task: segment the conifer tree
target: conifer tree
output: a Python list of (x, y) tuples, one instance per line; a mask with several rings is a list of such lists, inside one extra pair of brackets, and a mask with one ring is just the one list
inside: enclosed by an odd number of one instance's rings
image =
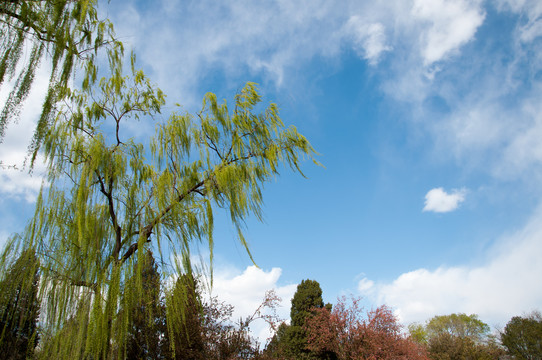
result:
[(292, 326), (304, 326), (307, 318), (313, 313), (314, 308), (323, 308), (324, 306), (322, 295), (322, 290), (319, 283), (316, 281), (307, 279), (302, 281), (297, 287), (297, 289), (291, 301), (292, 305), (290, 314)]
[(21, 253), (17, 259), (4, 274), (0, 283), (0, 350), (0, 359), (25, 359), (33, 353), (39, 339), (37, 326), (40, 309), (40, 305), (38, 300), (39, 264), (33, 248), (28, 248)]
[(302, 281), (297, 287), (296, 292), (291, 300), (290, 325), (282, 326), (276, 334), (275, 340), (272, 340), (272, 349), (274, 356), (278, 356), (289, 359), (319, 359), (321, 354), (315, 352), (308, 349), (308, 343), (307, 332), (305, 327), (308, 319), (313, 316), (315, 309), (326, 309), (322, 297), (322, 290), (318, 281), (306, 279)]
[(198, 283), (191, 272), (180, 275), (172, 290), (167, 295), (168, 308), (170, 309), (169, 316), (166, 321), (167, 323), (167, 328), (164, 335), (164, 348), (163, 353), (167, 355), (165, 358), (171, 358), (176, 359), (199, 360), (209, 359), (206, 355), (209, 344), (206, 343), (204, 335), (204, 320), (203, 305), (201, 301)]
[[(131, 359), (158, 359), (165, 358), (165, 350), (167, 350), (164, 340), (167, 332), (166, 325), (166, 316), (164, 304), (161, 298), (161, 284), (160, 275), (152, 253), (148, 250), (142, 260), (144, 261), (140, 268), (142, 292), (138, 298), (134, 300), (135, 304), (132, 310), (133, 312), (131, 320), (128, 325), (128, 330), (126, 344), (126, 358)], [(136, 263), (134, 271), (134, 282), (138, 268)]]

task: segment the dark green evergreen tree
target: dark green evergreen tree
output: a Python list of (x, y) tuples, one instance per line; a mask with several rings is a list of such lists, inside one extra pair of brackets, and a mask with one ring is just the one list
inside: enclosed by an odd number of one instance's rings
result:
[(40, 305), (38, 301), (39, 264), (34, 250), (30, 248), (22, 252), (18, 258), (11, 266), (8, 272), (4, 275), (0, 284), (0, 359), (25, 359), (33, 353), (38, 341), (38, 321), (40, 310)]
[(131, 309), (132, 313), (132, 319), (129, 325), (126, 348), (126, 358), (131, 359), (160, 359), (164, 350), (163, 341), (166, 330), (165, 323), (165, 307), (161, 300), (160, 276), (154, 259), (152, 254), (149, 250), (145, 255), (140, 269), (136, 263), (134, 271), (141, 271), (141, 284), (142, 290), (139, 297), (135, 300), (135, 306)]
[(170, 312), (167, 318), (167, 331), (165, 335), (164, 352), (175, 359), (198, 360), (206, 359), (205, 353), (206, 349), (206, 344), (203, 333), (204, 313), (197, 281), (191, 272), (180, 276), (177, 281), (173, 290), (168, 297), (169, 306), (177, 311)]
[(317, 281), (308, 279), (302, 281), (298, 286), (295, 294), (291, 301), (291, 325), (302, 327), (305, 325), (306, 318), (311, 315), (314, 308), (320, 308), (324, 307), (322, 296), (322, 291), (320, 285)]
[[(295, 359), (319, 359), (321, 354), (314, 353), (307, 349), (307, 333), (305, 327), (307, 318), (313, 315), (313, 309), (324, 308), (324, 303), (322, 297), (322, 290), (318, 281), (306, 279), (302, 281), (298, 286), (295, 294), (291, 301), (291, 320), (290, 325), (281, 325), (278, 330), (277, 333), (270, 343), (271, 346), (267, 352), (268, 356), (274, 356), (278, 358)], [(329, 309), (332, 305), (326, 305)]]

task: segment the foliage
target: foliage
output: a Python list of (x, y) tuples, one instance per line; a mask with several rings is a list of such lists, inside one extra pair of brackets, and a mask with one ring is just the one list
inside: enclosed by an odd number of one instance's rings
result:
[(426, 330), (429, 338), (435, 337), (445, 333), (461, 338), (469, 338), (475, 341), (481, 341), (490, 329), (488, 325), (481, 321), (476, 314), (467, 315), (462, 313), (458, 314), (455, 314), (436, 316), (429, 320), (426, 326)]
[(317, 309), (315, 316), (308, 318), (305, 328), (308, 334), (308, 348), (315, 353), (320, 354), (321, 358), (336, 359), (427, 359), (427, 355), (422, 347), (404, 336), (401, 331), (401, 326), (389, 307), (383, 306), (365, 313), (360, 306), (360, 298), (352, 298), (350, 305), (344, 296), (336, 304), (331, 312), (324, 308)]
[[(143, 259), (143, 263), (140, 269), (141, 273), (142, 291), (139, 297), (135, 300), (135, 304), (132, 310), (133, 314), (128, 326), (126, 345), (126, 358), (131, 359), (160, 359), (168, 349), (167, 343), (165, 341), (167, 333), (165, 308), (161, 298), (161, 283), (158, 269), (151, 251), (147, 251)], [(136, 263), (134, 267), (134, 273), (137, 273), (139, 264)], [(138, 281), (134, 274), (133, 281)]]
[(206, 355), (208, 359), (218, 360), (237, 359), (244, 359), (251, 358), (257, 351), (255, 344), (247, 330), (235, 326), (231, 318), (234, 310), (233, 306), (220, 301), (216, 297), (212, 297), (204, 306), (205, 310), (205, 322), (204, 329), (206, 341), (208, 347)]
[(191, 271), (178, 277), (172, 290), (166, 294), (166, 301), (168, 312), (167, 321), (167, 328), (164, 334), (164, 345), (163, 350), (164, 358), (169, 358), (171, 354), (173, 359), (205, 359), (205, 355), (207, 344), (205, 343), (204, 330), (204, 317), (203, 308), (199, 286)]
[(36, 357), (39, 359), (48, 359), (52, 360), (61, 359), (84, 359), (86, 354), (85, 349), (88, 339), (91, 307), (90, 298), (84, 295), (68, 319), (62, 324), (60, 328), (53, 331), (47, 329), (43, 329), (44, 332), (39, 345), (40, 349)]
[(444, 359), (496, 359), (505, 354), (503, 350), (489, 334), (489, 326), (480, 320), (476, 314), (467, 315), (465, 314), (452, 314), (448, 315), (435, 316), (424, 325), (420, 324), (413, 324), (409, 325), (409, 330), (410, 338), (426, 347), (431, 359), (439, 360)]
[(500, 338), (503, 345), (507, 349), (508, 353), (518, 359), (538, 359), (542, 358), (542, 315), (536, 311), (528, 315), (521, 317), (517, 316), (512, 318), (507, 324), (505, 328), (500, 335)]
[(315, 308), (322, 308), (324, 305), (322, 297), (322, 291), (320, 285), (316, 280), (302, 280), (298, 287), (291, 301), (291, 311), (290, 313), (292, 326), (304, 326), (306, 320), (312, 313)]
[(0, 359), (26, 359), (28, 354), (32, 353), (39, 339), (37, 323), (40, 311), (40, 305), (38, 301), (39, 265), (34, 249), (29, 248), (24, 250), (4, 274), (0, 283), (0, 345), (1, 350)]
[(281, 322), (277, 328), (273, 336), (263, 351), (261, 355), (261, 359), (270, 359), (285, 358), (284, 351), (286, 340), (286, 333), (289, 326), (285, 322)]
[(24, 1), (0, 1), (0, 85), (4, 85), (7, 81), (14, 80), (9, 96), (0, 114), (0, 141), (4, 137), (6, 128), (9, 122), (15, 120), (20, 113), (21, 105), (28, 96), (35, 77), (36, 71), (43, 59), (48, 59), (50, 64), (49, 87), (31, 146), (34, 158), (51, 121), (54, 116), (54, 105), (58, 98), (58, 90), (67, 86), (73, 72), (82, 62), (87, 69), (87, 83), (95, 76), (94, 63), (98, 48), (109, 44), (116, 51), (122, 51), (122, 44), (114, 40), (113, 27), (109, 21), (97, 19), (96, 0), (51, 0), (35, 1), (28, 0)]
[(271, 345), (266, 354), (291, 359), (311, 359), (316, 358), (317, 354), (313, 354), (307, 347), (307, 333), (304, 327), (308, 318), (312, 317), (316, 309), (324, 308), (322, 296), (322, 290), (318, 281), (306, 279), (302, 281), (297, 287), (295, 294), (291, 300), (290, 325), (281, 325), (280, 330), (271, 341)]
[(429, 340), (428, 349), (431, 359), (440, 360), (468, 359), (487, 360), (498, 359), (505, 354), (504, 350), (494, 342), (477, 343), (471, 337), (461, 337), (449, 334), (450, 333), (442, 333)]
[(427, 333), (426, 328), (423, 324), (416, 323), (412, 323), (408, 325), (408, 332), (411, 339), (416, 342), (422, 344), (426, 344), (428, 339), (426, 338), (428, 337)]
[[(262, 186), (285, 166), (301, 173), (299, 166), (303, 156), (313, 157), (314, 151), (306, 139), (292, 127), (285, 128), (273, 103), (259, 113), (255, 111), (261, 100), (255, 84), (249, 83), (235, 96), (233, 110), (228, 109), (227, 103), (219, 104), (214, 94), (209, 93), (204, 97), (202, 110), (195, 115), (173, 113), (166, 122), (157, 125), (156, 134), (147, 147), (123, 136), (122, 128), (140, 117), (159, 116), (166, 96), (153, 86), (143, 73), (135, 69), (135, 57), (131, 63), (131, 76), (124, 76), (119, 53), (110, 53), (111, 76), (100, 81), (97, 87), (85, 87), (80, 91), (66, 91), (63, 103), (58, 105), (58, 113), (45, 139), (43, 147), (49, 170), (49, 188), (44, 188), (38, 197), (35, 215), (24, 235), (25, 245), (35, 247), (42, 266), (42, 299), (47, 301), (44, 326), (51, 341), (61, 342), (65, 348), (81, 347), (85, 356), (97, 358), (125, 356), (128, 326), (143, 290), (141, 271), (134, 271), (134, 263), (142, 264), (146, 251), (152, 248), (161, 251), (166, 248), (174, 259), (188, 258), (193, 243), (207, 241), (212, 258), (213, 240), (213, 211), (226, 208), (238, 233), (240, 242), (249, 250), (243, 234), (244, 220), (252, 214), (261, 219)], [(90, 304), (89, 313), (79, 315), (75, 321), (88, 324), (85, 343), (76, 336), (55, 337), (56, 332), (70, 330), (64, 326), (81, 304)], [(183, 264), (178, 264), (173, 271), (163, 265), (159, 270), (164, 277), (183, 271)], [(166, 302), (168, 320), (178, 310)]]

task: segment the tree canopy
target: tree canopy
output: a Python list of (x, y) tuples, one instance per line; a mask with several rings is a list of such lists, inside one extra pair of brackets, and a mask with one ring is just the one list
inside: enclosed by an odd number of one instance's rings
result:
[(505, 328), (500, 335), (502, 343), (507, 349), (509, 354), (518, 359), (538, 359), (542, 358), (542, 315), (538, 312), (534, 312), (525, 316), (515, 316), (508, 322)]
[(411, 359), (427, 360), (428, 356), (424, 348), (402, 334), (402, 327), (390, 308), (386, 306), (381, 306), (373, 310), (364, 312), (361, 307), (359, 298), (352, 298), (350, 302), (343, 296), (333, 307), (332, 312), (325, 308), (316, 309), (315, 315), (307, 319), (305, 327), (308, 335), (308, 348), (315, 353), (322, 359)]
[(474, 340), (481, 340), (490, 330), (489, 326), (480, 320), (476, 314), (467, 315), (462, 313), (458, 314), (453, 314), (436, 316), (429, 320), (426, 326), (426, 329), (429, 337), (433, 337), (445, 333), (462, 338), (470, 338)]
[(498, 358), (505, 353), (502, 348), (498, 345), (493, 336), (489, 334), (490, 327), (478, 318), (476, 314), (467, 315), (462, 313), (455, 314), (436, 316), (427, 321), (425, 325), (416, 323), (410, 324), (408, 328), (411, 339), (424, 346), (427, 350), (430, 358), (438, 360), (441, 359), (462, 359), (466, 358), (485, 359), (493, 359)]

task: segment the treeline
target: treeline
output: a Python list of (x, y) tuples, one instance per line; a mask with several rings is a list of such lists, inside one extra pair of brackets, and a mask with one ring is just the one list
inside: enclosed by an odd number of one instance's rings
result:
[[(122, 342), (110, 342), (109, 351), (102, 357), (106, 359), (118, 359), (120, 354), (127, 359), (254, 359), (260, 355), (259, 344), (250, 333), (249, 325), (256, 319), (263, 319), (272, 324), (277, 322), (274, 317), (264, 313), (266, 308), (276, 308), (279, 300), (273, 292), (268, 292), (262, 304), (250, 317), (233, 322), (232, 316), (234, 308), (215, 297), (204, 300), (199, 282), (189, 273), (178, 277), (169, 288), (164, 287), (153, 255), (148, 251), (141, 264), (134, 264), (134, 271), (141, 271), (142, 296), (132, 300), (136, 303), (128, 306), (132, 312), (131, 320), (125, 324), (126, 329), (113, 329), (112, 331), (127, 332)], [(47, 301), (38, 301), (40, 276), (39, 261), (31, 251), (26, 250), (12, 265), (8, 273), (4, 274), (0, 283), (0, 350), (0, 359), (93, 359), (92, 350), (96, 339), (89, 322), (93, 321), (93, 301), (84, 301), (84, 294), (77, 308), (72, 309), (68, 320), (59, 326), (55, 333), (46, 332), (49, 327), (40, 326), (44, 321), (55, 322), (55, 319), (40, 318), (40, 308), (47, 306)], [(115, 318), (122, 318), (126, 307), (121, 305)], [(26, 268), (31, 268), (32, 278), (24, 278), (30, 273)], [(135, 275), (128, 283), (139, 280)], [(124, 345), (123, 351), (117, 348)]]
[[(480, 320), (477, 315), (455, 314), (436, 316), (422, 324), (410, 324), (406, 330), (388, 306), (382, 306), (366, 312), (361, 306), (359, 298), (339, 298), (336, 304), (324, 304), (320, 284), (313, 280), (302, 280), (291, 300), (290, 322), (281, 321), (275, 314), (280, 300), (273, 291), (267, 293), (262, 303), (251, 316), (233, 321), (233, 307), (217, 298), (205, 298), (199, 280), (191, 273), (180, 276), (166, 288), (161, 278), (153, 255), (148, 251), (140, 264), (134, 263), (134, 271), (141, 271), (142, 296), (133, 300), (131, 320), (126, 325), (126, 340), (118, 343), (112, 342), (108, 354), (103, 357), (116, 360), (121, 353), (127, 359), (260, 359), (436, 359), (542, 359), (542, 316), (537, 312), (521, 317), (513, 317), (497, 335), (491, 334), (489, 326)], [(31, 250), (25, 250), (13, 264), (0, 283), (0, 359), (92, 359), (93, 334), (89, 332), (92, 308), (92, 303), (82, 301), (56, 333), (48, 333), (39, 323), (55, 319), (40, 319), (40, 308), (48, 305), (38, 301), (40, 275), (39, 260)], [(257, 319), (263, 319), (275, 331), (273, 336), (263, 347), (251, 332), (250, 325)], [(167, 315), (168, 308), (178, 309), (173, 317)], [(120, 306), (116, 317), (121, 317), (124, 307)], [(125, 347), (124, 352), (116, 348), (120, 344)], [(128, 283), (139, 278), (134, 276)]]
[(317, 281), (305, 280), (300, 283), (292, 300), (290, 325), (283, 323), (264, 351), (263, 359), (391, 359), (477, 360), (502, 359), (542, 359), (542, 316), (537, 311), (525, 316), (513, 317), (504, 328), (496, 334), (490, 333), (490, 327), (479, 319), (477, 315), (455, 314), (435, 316), (424, 324), (414, 323), (405, 328), (393, 313), (392, 309), (384, 305), (367, 312), (360, 306), (360, 298), (340, 298), (335, 305), (323, 304), (321, 288)]

